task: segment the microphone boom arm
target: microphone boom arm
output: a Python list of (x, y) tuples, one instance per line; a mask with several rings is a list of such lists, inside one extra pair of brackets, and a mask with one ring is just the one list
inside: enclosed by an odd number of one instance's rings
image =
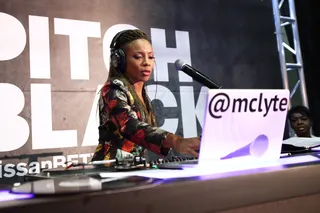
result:
[(178, 70), (182, 71), (191, 77), (196, 81), (202, 84), (210, 89), (220, 89), (223, 87), (211, 80), (206, 76), (194, 68), (187, 64), (183, 61), (179, 59), (175, 61), (175, 66), (177, 71)]

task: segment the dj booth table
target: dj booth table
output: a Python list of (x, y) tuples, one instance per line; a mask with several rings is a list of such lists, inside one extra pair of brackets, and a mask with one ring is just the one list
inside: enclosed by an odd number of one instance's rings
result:
[(161, 184), (144, 189), (123, 191), (114, 193), (107, 191), (103, 191), (71, 195), (42, 197), (23, 200), (18, 200), (6, 202), (0, 202), (0, 212), (4, 213), (8, 212), (12, 213), (19, 212), (31, 213), (44, 212), (48, 213), (67, 212), (119, 212), (160, 213), (166, 212), (203, 213), (219, 212), (224, 213), (258, 212), (261, 213), (270, 212), (274, 213), (281, 212), (320, 212), (320, 163), (319, 154), (302, 155), (301, 157), (307, 157), (318, 158), (318, 160), (306, 161), (302, 163), (297, 162), (289, 166), (257, 169), (251, 169), (239, 172), (232, 172), (194, 177), (167, 179)]

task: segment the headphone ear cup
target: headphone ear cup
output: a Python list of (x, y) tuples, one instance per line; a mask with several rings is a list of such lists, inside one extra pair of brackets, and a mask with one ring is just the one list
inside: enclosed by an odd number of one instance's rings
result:
[(123, 50), (122, 49), (118, 49), (117, 52), (119, 57), (117, 58), (119, 59), (118, 62), (119, 62), (118, 64), (119, 70), (121, 73), (125, 73), (126, 69), (126, 56)]
[(119, 61), (120, 63), (119, 58), (119, 56), (117, 52), (118, 51), (114, 51), (114, 53), (113, 51), (110, 57), (110, 61), (112, 66), (117, 70), (119, 69), (119, 63), (120, 65)]
[(124, 30), (117, 33), (112, 40), (110, 46), (111, 51), (110, 60), (110, 64), (118, 71), (122, 73), (124, 73), (126, 70), (126, 57), (124, 52), (121, 48), (119, 49), (116, 48), (119, 37), (124, 33), (131, 30)]

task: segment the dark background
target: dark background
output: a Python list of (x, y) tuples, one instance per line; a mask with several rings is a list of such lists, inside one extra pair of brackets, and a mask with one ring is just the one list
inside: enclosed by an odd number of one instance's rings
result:
[(320, 91), (319, 86), (320, 74), (319, 65), (320, 31), (319, 26), (320, 22), (319, 13), (319, 4), (317, 4), (317, 1), (310, 0), (306, 0), (300, 1), (296, 0), (296, 9), (299, 32), (300, 39), (300, 43), (302, 54), (304, 66), (305, 79), (308, 99), (309, 107), (311, 111), (313, 118), (314, 122), (313, 131), (316, 136), (320, 136)]

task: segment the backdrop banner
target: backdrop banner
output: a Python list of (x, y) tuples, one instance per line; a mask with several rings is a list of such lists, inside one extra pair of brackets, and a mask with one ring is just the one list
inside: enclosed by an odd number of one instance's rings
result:
[(40, 172), (41, 169), (62, 167), (66, 161), (88, 162), (98, 142), (97, 92), (105, 82), (108, 74), (110, 50), (109, 46), (112, 38), (119, 30), (137, 28), (146, 32), (150, 37), (155, 51), (156, 65), (151, 79), (148, 83), (148, 92), (153, 103), (162, 128), (186, 137), (195, 137), (201, 134), (207, 88), (180, 71), (176, 71), (173, 63), (178, 59), (183, 60), (226, 88), (254, 88), (259, 89), (282, 88), (282, 83), (274, 26), (274, 22), (271, 1), (239, 0), (176, 1), (172, 0), (159, 1), (153, 0), (102, 0), (27, 0), (0, 0), (0, 143), (0, 182), (5, 183), (17, 181), (29, 172)]

